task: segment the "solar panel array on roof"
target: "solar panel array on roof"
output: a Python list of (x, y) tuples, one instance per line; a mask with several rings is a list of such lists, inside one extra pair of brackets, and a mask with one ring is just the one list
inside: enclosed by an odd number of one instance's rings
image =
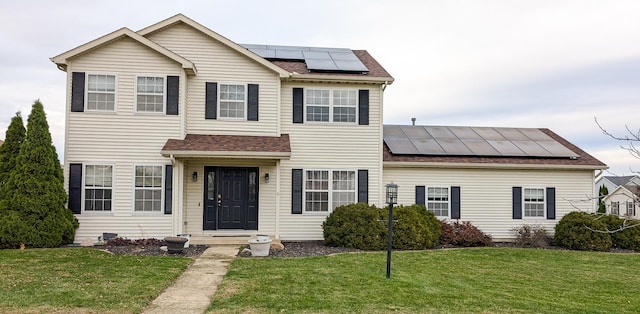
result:
[(532, 128), (507, 128), (444, 126), (410, 126), (384, 125), (384, 141), (393, 154), (408, 155), (447, 155), (470, 156), (490, 156), (578, 158), (578, 155), (540, 130)]
[(350, 49), (342, 48), (301, 47), (293, 46), (254, 45), (252, 44), (242, 44), (242, 46), (251, 51), (266, 59), (279, 60), (299, 60), (305, 62), (309, 70), (316, 71), (351, 72), (368, 72), (368, 69)]

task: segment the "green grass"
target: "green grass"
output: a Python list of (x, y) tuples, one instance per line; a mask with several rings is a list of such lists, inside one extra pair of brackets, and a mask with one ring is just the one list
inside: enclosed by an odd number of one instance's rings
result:
[(267, 258), (235, 259), (218, 290), (208, 311), (217, 313), (296, 313), (300, 312), (313, 313), (384, 313), (388, 312), (421, 313), (634, 313), (640, 312), (640, 270), (640, 255), (550, 250), (501, 248), (477, 248), (469, 249), (393, 252), (391, 280), (385, 278), (386, 254), (382, 252), (349, 254), (308, 258)]
[(178, 257), (121, 256), (94, 249), (75, 248), (51, 249), (0, 250), (0, 312), (25, 313), (136, 313), (148, 304), (176, 279), (179, 274), (191, 263), (191, 259)]

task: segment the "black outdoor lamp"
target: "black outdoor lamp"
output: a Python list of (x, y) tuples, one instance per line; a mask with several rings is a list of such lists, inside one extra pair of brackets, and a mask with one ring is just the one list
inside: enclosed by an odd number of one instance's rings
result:
[(390, 278), (391, 266), (392, 237), (393, 210), (393, 205), (397, 203), (398, 185), (392, 182), (386, 185), (386, 203), (389, 204), (388, 228), (387, 251), (387, 257), (386, 278)]

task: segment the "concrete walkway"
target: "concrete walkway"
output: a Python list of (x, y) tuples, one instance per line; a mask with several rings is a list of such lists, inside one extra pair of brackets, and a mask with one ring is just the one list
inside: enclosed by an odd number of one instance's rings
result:
[(228, 266), (238, 252), (240, 246), (234, 245), (216, 245), (210, 247), (185, 270), (178, 278), (175, 283), (160, 294), (142, 313), (155, 314), (181, 314), (204, 313), (210, 304), (218, 285), (222, 280), (227, 271)]

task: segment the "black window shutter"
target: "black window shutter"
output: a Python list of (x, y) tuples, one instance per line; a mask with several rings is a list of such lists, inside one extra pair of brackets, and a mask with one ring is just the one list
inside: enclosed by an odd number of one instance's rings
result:
[(71, 163), (69, 170), (69, 195), (68, 208), (75, 214), (81, 214), (82, 202), (82, 180), (83, 164)]
[(71, 112), (84, 112), (85, 78), (85, 72), (72, 72), (72, 80), (71, 103)]
[(304, 119), (304, 97), (303, 88), (293, 88), (293, 123), (303, 123)]
[(552, 220), (556, 219), (555, 200), (555, 188), (553, 187), (547, 187), (546, 190), (546, 209), (547, 219)]
[(425, 186), (416, 186), (415, 189), (415, 203), (418, 205), (426, 205), (425, 200)]
[(367, 203), (368, 205), (368, 170), (364, 169), (360, 170), (358, 170), (358, 202), (363, 203)]
[(259, 84), (248, 84), (247, 115), (247, 121), (258, 121), (258, 117), (259, 89)]
[(512, 200), (513, 204), (512, 211), (512, 218), (515, 219), (522, 219), (522, 188), (520, 187), (513, 187), (512, 190)]
[(164, 205), (164, 214), (172, 214), (172, 180), (173, 174), (172, 165), (166, 165), (165, 168), (165, 186), (164, 190), (165, 194)]
[(213, 82), (206, 82), (205, 101), (205, 119), (217, 119), (217, 83)]
[(359, 122), (358, 120), (359, 125), (369, 125), (369, 90), (359, 90)]
[(451, 189), (451, 219), (460, 219), (460, 187), (458, 186), (452, 186)]
[(166, 105), (166, 115), (178, 115), (179, 109), (179, 76), (167, 76), (167, 81), (166, 86), (167, 84)]
[(302, 214), (302, 204), (303, 170), (301, 169), (292, 169), (292, 214)]

